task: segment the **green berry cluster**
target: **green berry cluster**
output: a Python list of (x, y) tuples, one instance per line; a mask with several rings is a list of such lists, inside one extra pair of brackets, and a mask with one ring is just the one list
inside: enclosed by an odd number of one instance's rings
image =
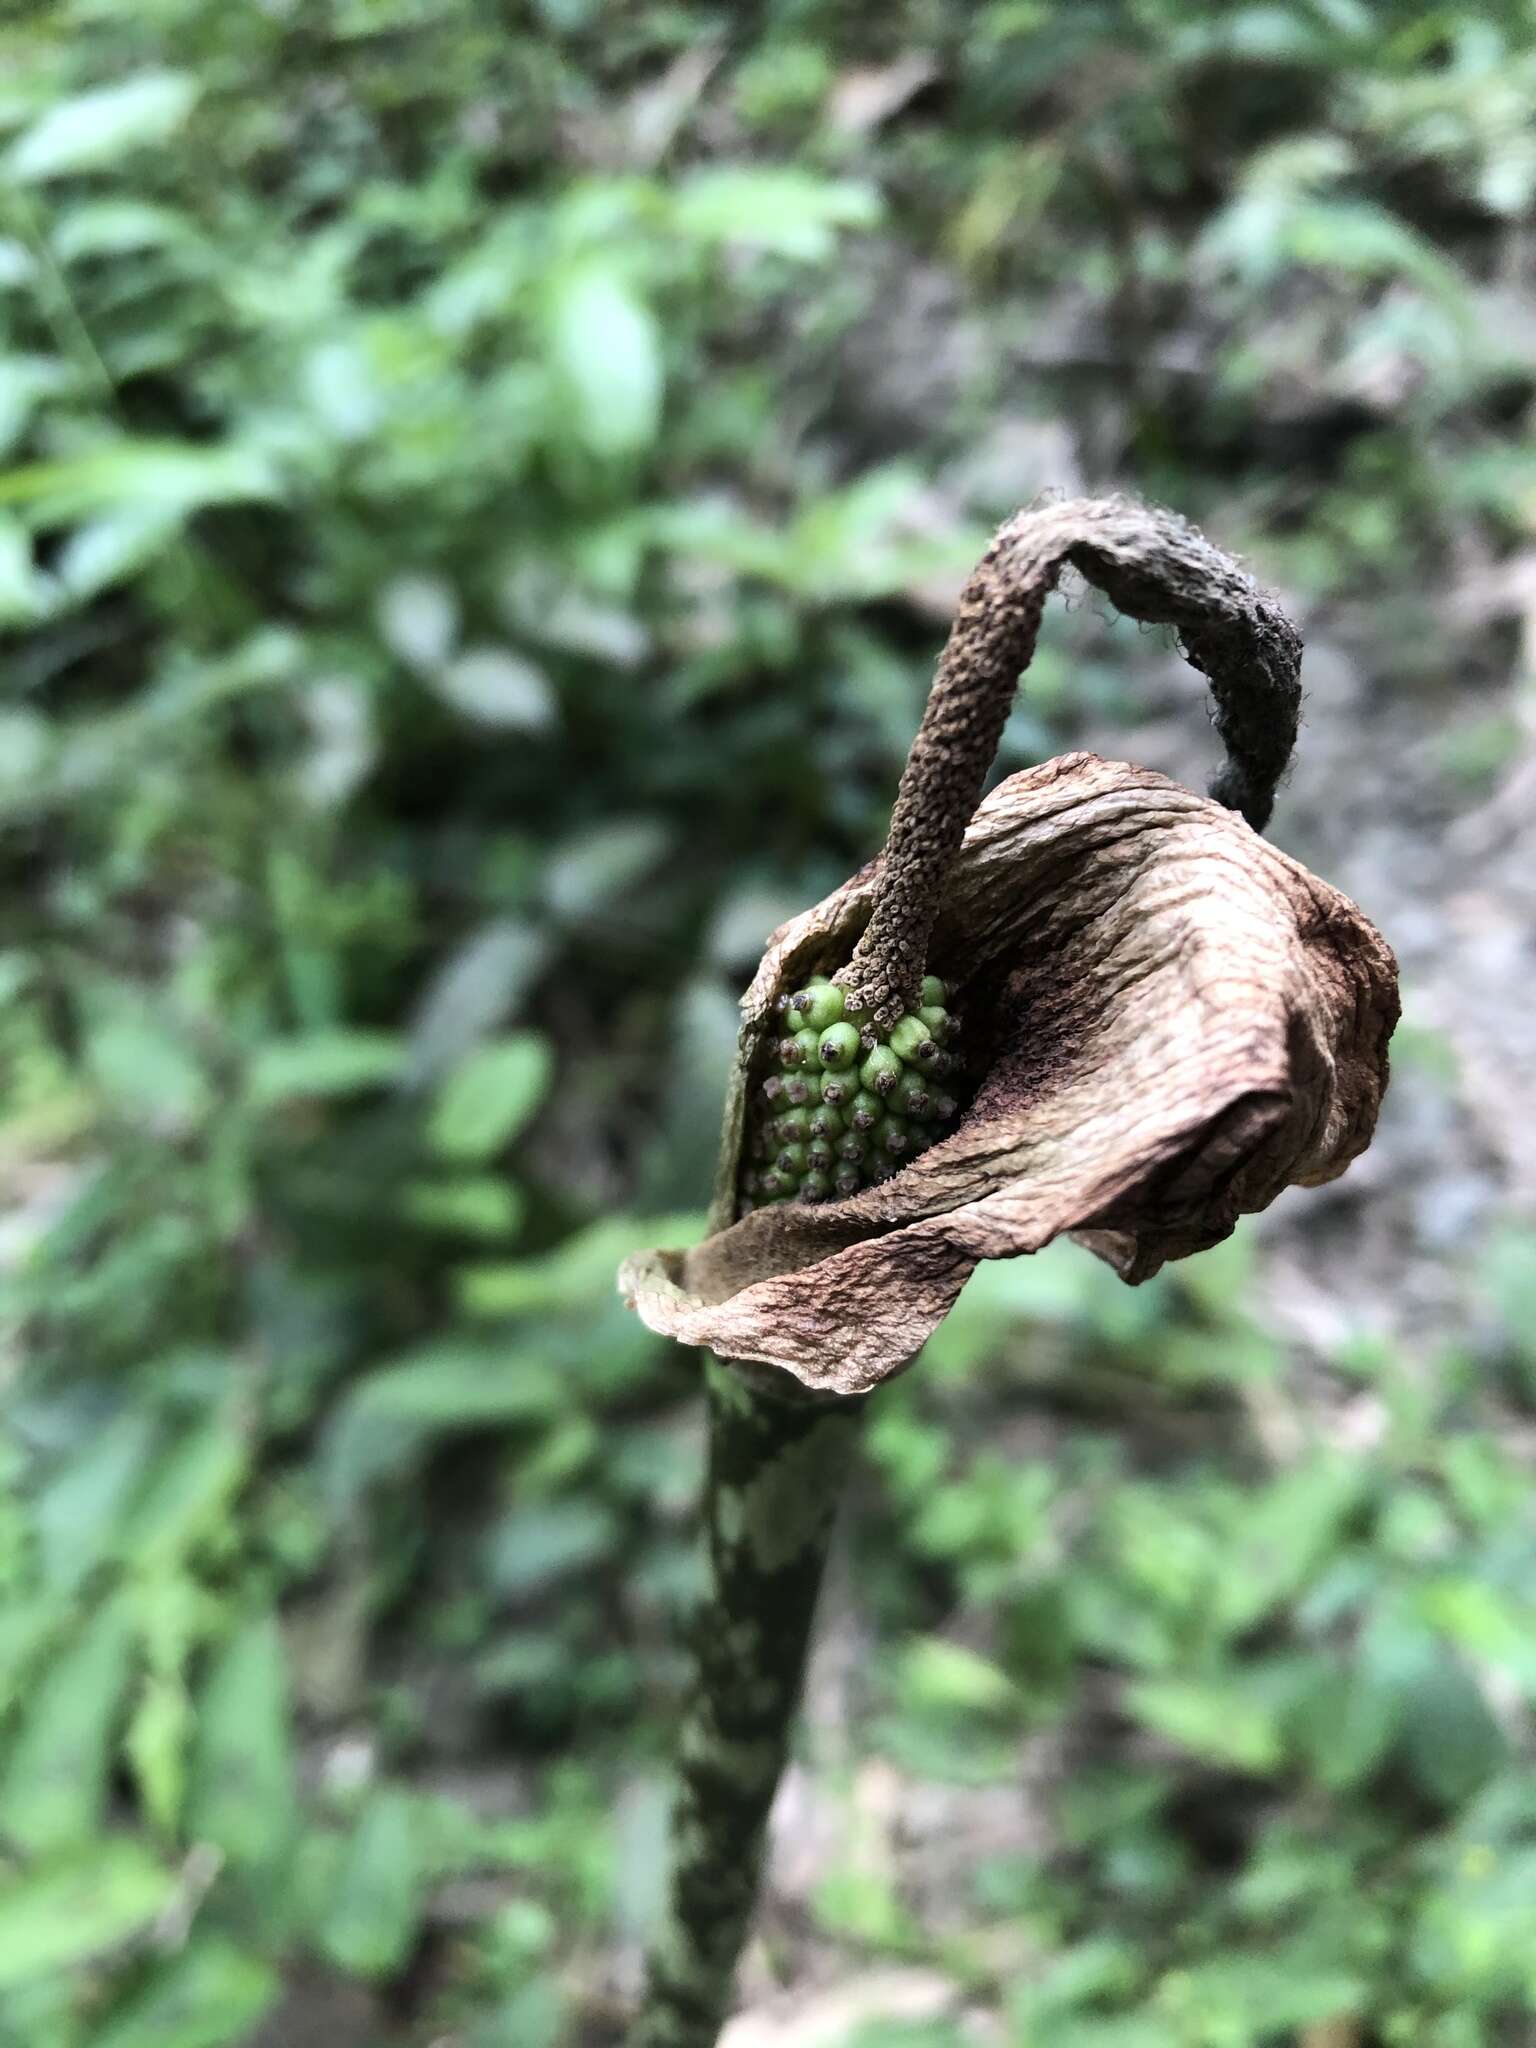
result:
[(887, 1035), (879, 1035), (866, 1014), (847, 1009), (843, 990), (824, 975), (815, 975), (803, 988), (776, 1000), (781, 1032), (751, 1115), (742, 1183), (740, 1213), (779, 1202), (844, 1198), (888, 1177), (942, 1135), (959, 1110), (952, 1088), (960, 1063), (952, 1047), (959, 1021), (948, 1011), (946, 984), (931, 974), (923, 979), (920, 1008), (903, 1016)]

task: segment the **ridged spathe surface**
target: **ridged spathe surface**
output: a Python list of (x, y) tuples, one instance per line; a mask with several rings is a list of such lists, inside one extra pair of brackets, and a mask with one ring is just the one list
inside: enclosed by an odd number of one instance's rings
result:
[[(779, 1368), (816, 1391), (861, 1393), (909, 1363), (979, 1260), (1028, 1253), (1071, 1231), (1133, 1281), (1227, 1236), (1240, 1214), (1265, 1208), (1286, 1185), (1331, 1180), (1369, 1143), (1387, 1077), (1387, 1043), (1398, 1014), (1395, 959), (1379, 933), (1349, 900), (1268, 843), (1233, 813), (1153, 772), (1076, 753), (1008, 779), (978, 809), (951, 876), (928, 964), (960, 988), (969, 1018), (991, 1020), (967, 1048), (984, 1080), (954, 1132), (886, 1183), (840, 1202), (764, 1209), (684, 1252), (651, 1251), (626, 1262), (619, 1284), (649, 1327), (734, 1360)], [(780, 987), (846, 957), (869, 914), (873, 866), (775, 934), (745, 1000), (741, 1061), (727, 1116), (720, 1182), (733, 1188), (745, 1085)]]

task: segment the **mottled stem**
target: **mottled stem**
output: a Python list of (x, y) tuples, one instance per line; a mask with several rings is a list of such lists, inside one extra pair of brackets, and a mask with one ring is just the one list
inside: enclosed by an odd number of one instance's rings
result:
[(729, 2003), (733, 1976), (756, 1896), (768, 1814), (783, 1769), (833, 1520), (851, 1456), (862, 1401), (819, 1402), (768, 1391), (713, 1362), (708, 1369), (710, 1443), (705, 1510), (709, 1579), (700, 1614), (696, 1683), (679, 1735), (679, 1779), (672, 1824), (672, 1863), (665, 1916), (652, 1948), (646, 1997), (629, 2048), (713, 2048)]
[(897, 794), (869, 925), (838, 980), (848, 992), (850, 1007), (868, 1009), (883, 1030), (915, 1005), (945, 880), (980, 796), (1022, 673), (1032, 658), (1044, 604), (1066, 566), (1072, 565), (1129, 617), (1173, 626), (1188, 660), (1209, 678), (1215, 724), (1228, 756), (1209, 793), (1262, 830), (1294, 745), (1300, 713), (1301, 638), (1276, 604), (1238, 565), (1177, 515), (1121, 498), (1054, 503), (1017, 514), (1001, 526), (965, 587)]

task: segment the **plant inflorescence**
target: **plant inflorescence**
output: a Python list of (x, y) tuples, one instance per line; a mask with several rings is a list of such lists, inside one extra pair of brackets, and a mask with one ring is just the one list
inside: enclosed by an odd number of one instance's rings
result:
[(958, 1115), (959, 1020), (949, 1008), (946, 984), (933, 974), (923, 978), (919, 1004), (883, 1033), (866, 1010), (850, 1007), (844, 989), (826, 975), (816, 974), (800, 990), (781, 992), (776, 1005), (781, 1034), (771, 1048), (771, 1068), (759, 1085), (745, 1149), (738, 1213), (775, 1203), (846, 1198), (890, 1176), (941, 1136)]

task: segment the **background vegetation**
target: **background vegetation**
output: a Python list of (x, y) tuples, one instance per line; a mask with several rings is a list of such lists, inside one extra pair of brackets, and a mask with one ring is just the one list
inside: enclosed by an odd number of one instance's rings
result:
[[(960, 572), (992, 520), (1043, 490), (1125, 485), (1177, 505), (1284, 590), (1309, 632), (1312, 718), (1275, 836), (1360, 896), (1404, 953), (1409, 1010), (1385, 1132), (1359, 1170), (1134, 1294), (1071, 1248), (981, 1274), (921, 1364), (872, 1416), (747, 1993), (768, 2010), (739, 2041), (1027, 2048), (1471, 2047), (1536, 2039), (1536, 1336), (1530, 971), (1536, 30), (1524, 5), (1165, 0), (704, 4), (664, 0), (58, 0), (10, 9), (0, 36), (0, 549), (5, 1422), (0, 1469), (0, 2040), (6, 2048), (547, 2048), (616, 2042), (658, 1873), (666, 1748), (683, 1672), (700, 1445), (693, 1365), (623, 1315), (610, 1279), (622, 1251), (699, 1226), (736, 996), (767, 930), (874, 850)], [(1202, 779), (1212, 757), (1194, 679), (1164, 645), (1083, 609), (1056, 613), (1001, 768), (1087, 743)]]

